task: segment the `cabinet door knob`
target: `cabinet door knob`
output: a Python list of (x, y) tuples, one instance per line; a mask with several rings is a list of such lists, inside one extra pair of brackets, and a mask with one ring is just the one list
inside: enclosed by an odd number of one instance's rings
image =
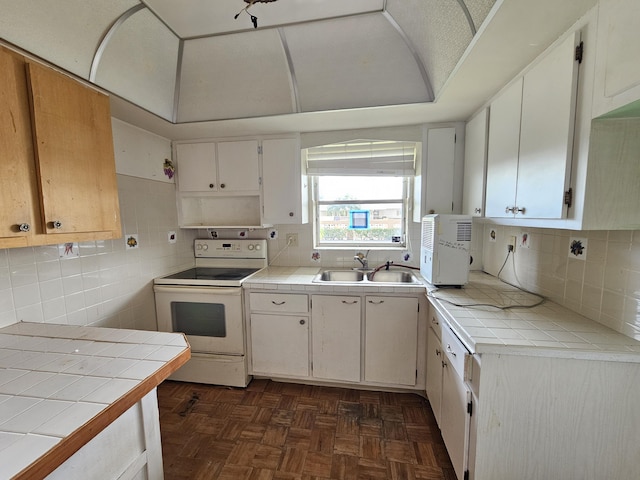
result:
[(294, 212), (289, 212), (289, 216), (292, 217), (294, 216)]
[(210, 183), (209, 186), (210, 189), (212, 189), (216, 186), (212, 183)]
[(30, 224), (26, 223), (22, 223), (18, 225), (18, 230), (21, 232), (29, 232), (30, 230)]
[(474, 211), (476, 214), (480, 214), (481, 212), (481, 208), (475, 208)]
[(457, 357), (457, 355), (452, 349), (450, 345), (451, 344), (447, 344), (447, 352), (451, 354), (453, 357)]
[(436, 356), (440, 356), (441, 354), (441, 353), (440, 349), (437, 349), (435, 350)]
[(223, 183), (221, 185), (220, 183), (220, 188), (225, 188), (226, 185)]
[(52, 228), (57, 229), (61, 229), (62, 227), (62, 222), (58, 220), (55, 220), (51, 222), (51, 224)]
[(432, 324), (437, 325), (439, 325), (439, 323), (435, 317), (432, 317)]
[(300, 325), (303, 325), (307, 322), (303, 319), (302, 319), (299, 321)]
[(510, 207), (508, 205), (505, 209), (505, 213), (514, 213), (515, 211), (515, 207)]
[(514, 207), (513, 209), (515, 214), (520, 213), (524, 214), (526, 209), (523, 206), (522, 208), (518, 207)]

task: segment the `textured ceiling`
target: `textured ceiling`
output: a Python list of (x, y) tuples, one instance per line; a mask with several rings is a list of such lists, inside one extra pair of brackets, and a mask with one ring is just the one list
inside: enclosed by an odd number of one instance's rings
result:
[(57, 2), (46, 0), (0, 1), (0, 37), (125, 99), (170, 122), (184, 123), (431, 102), (438, 94), (496, 0), (295, 0), (253, 5), (248, 12), (257, 17), (259, 28), (253, 30), (249, 16), (241, 11), (247, 4), (242, 0), (147, 0), (142, 3), (134, 0), (68, 0)]

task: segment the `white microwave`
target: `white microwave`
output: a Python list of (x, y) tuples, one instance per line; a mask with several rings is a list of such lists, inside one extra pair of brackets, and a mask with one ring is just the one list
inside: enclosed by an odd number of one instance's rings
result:
[(420, 272), (425, 279), (433, 285), (442, 286), (462, 286), (468, 282), (469, 270), (471, 258), (470, 256), (472, 221), (471, 215), (434, 214), (425, 216), (422, 218)]

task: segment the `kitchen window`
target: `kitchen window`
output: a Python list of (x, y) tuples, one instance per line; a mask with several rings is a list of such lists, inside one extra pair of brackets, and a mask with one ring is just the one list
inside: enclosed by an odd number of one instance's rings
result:
[(411, 200), (411, 179), (415, 174), (415, 158), (419, 145), (414, 142), (356, 140), (352, 142), (309, 148), (302, 152), (306, 155), (307, 171), (312, 176), (312, 200), (314, 212), (314, 238), (315, 248), (405, 248), (408, 223), (408, 211)]

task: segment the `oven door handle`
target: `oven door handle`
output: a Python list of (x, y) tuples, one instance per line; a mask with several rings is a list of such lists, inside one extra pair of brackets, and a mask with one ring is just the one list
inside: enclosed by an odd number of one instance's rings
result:
[(154, 291), (157, 293), (180, 294), (192, 294), (199, 293), (211, 295), (241, 295), (242, 291), (242, 287), (217, 287), (213, 286), (211, 287), (181, 286), (154, 285)]

